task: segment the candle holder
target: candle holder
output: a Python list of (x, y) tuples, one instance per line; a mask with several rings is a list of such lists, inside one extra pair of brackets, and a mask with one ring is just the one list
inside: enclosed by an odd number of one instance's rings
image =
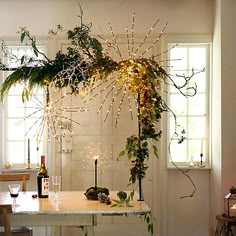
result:
[(40, 168), (39, 157), (39, 147), (37, 147), (37, 165), (36, 163), (35, 169), (39, 169)]
[(198, 167), (203, 168), (206, 166), (204, 165), (203, 164), (203, 154), (201, 152), (200, 157), (200, 162), (198, 166)]
[(28, 161), (27, 166), (25, 168), (27, 169), (31, 169), (31, 165), (30, 161)]
[(203, 155), (201, 152), (200, 157), (200, 161), (195, 161), (193, 157), (191, 157), (190, 161), (188, 161), (189, 166), (191, 167), (195, 167), (204, 168), (205, 166), (203, 163)]

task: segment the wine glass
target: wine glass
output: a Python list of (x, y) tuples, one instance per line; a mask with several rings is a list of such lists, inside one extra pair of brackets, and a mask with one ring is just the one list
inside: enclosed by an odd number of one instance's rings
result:
[(9, 190), (10, 194), (10, 195), (13, 199), (13, 207), (14, 209), (17, 205), (16, 202), (16, 198), (17, 198), (19, 194), (20, 188), (21, 187), (20, 184), (12, 184), (8, 185)]
[(61, 185), (61, 176), (52, 176), (52, 186), (54, 194), (55, 201), (58, 201), (58, 195), (60, 191)]

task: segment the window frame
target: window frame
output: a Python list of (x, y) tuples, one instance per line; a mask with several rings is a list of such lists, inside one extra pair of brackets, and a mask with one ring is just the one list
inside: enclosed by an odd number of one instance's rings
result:
[[(169, 152), (169, 142), (170, 138), (169, 133), (169, 119), (170, 115), (168, 112), (164, 115), (163, 128), (165, 131), (163, 137), (163, 143), (162, 147), (163, 149), (163, 153), (166, 157), (166, 168), (171, 169), (176, 168), (176, 165), (181, 168), (187, 169), (191, 168), (198, 169), (211, 169), (211, 100), (212, 92), (211, 94), (212, 82), (212, 71), (211, 73), (212, 67), (212, 37), (207, 35), (201, 36), (197, 35), (193, 36), (185, 35), (169, 35), (164, 37), (163, 44), (163, 51), (168, 51), (164, 56), (164, 59), (168, 60), (169, 53), (168, 48), (176, 44), (190, 46), (194, 47), (195, 46), (204, 46), (207, 48), (206, 63), (205, 74), (206, 72), (206, 78), (210, 78), (207, 80), (206, 87), (207, 98), (206, 105), (206, 119), (205, 138), (206, 136), (205, 145), (205, 155), (206, 153), (205, 159), (203, 163), (204, 167), (194, 166), (190, 165), (187, 160), (182, 162), (172, 162)], [(168, 92), (164, 95), (168, 105), (169, 103), (169, 97)], [(166, 71), (170, 71), (168, 67), (166, 67)], [(168, 87), (164, 88), (168, 91)], [(200, 159), (200, 152), (199, 157)]]
[[(0, 129), (1, 133), (0, 142), (1, 154), (0, 166), (2, 170), (13, 170), (17, 169), (18, 170), (25, 169), (27, 165), (27, 156), (24, 157), (24, 163), (13, 163), (11, 167), (9, 162), (8, 155), (8, 147), (7, 149), (8, 141), (7, 133), (8, 121), (8, 111), (4, 110), (4, 106), (6, 108), (8, 101), (6, 96), (0, 106), (1, 107), (0, 112), (1, 117), (0, 124)], [(29, 46), (27, 45), (23, 45), (16, 41), (6, 40), (8, 41), (4, 41), (4, 43), (7, 47), (16, 49), (19, 48), (29, 48)], [(45, 54), (48, 50), (48, 46), (46, 41), (41, 41), (41, 40), (37, 42), (38, 44), (37, 46), (39, 49), (42, 48)], [(40, 153), (39, 154), (39, 158), (42, 153), (48, 152), (47, 147), (45, 144), (45, 140), (43, 138), (42, 143), (42, 149)], [(6, 77), (7, 76), (3, 74), (9, 73), (4, 71), (0, 71), (0, 83), (1, 85)], [(31, 170), (37, 169), (38, 163), (31, 163)], [(26, 136), (24, 143), (24, 150), (27, 150), (27, 143), (28, 141)], [(0, 59), (3, 60), (4, 58), (3, 53), (0, 54)], [(37, 162), (41, 161), (37, 160)], [(24, 152), (27, 153), (27, 151)], [(44, 93), (43, 96), (44, 98)]]

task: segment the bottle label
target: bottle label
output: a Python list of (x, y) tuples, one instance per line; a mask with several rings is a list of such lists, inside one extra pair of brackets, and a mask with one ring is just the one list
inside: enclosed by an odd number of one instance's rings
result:
[(42, 191), (42, 195), (48, 195), (49, 193), (49, 178), (43, 178), (41, 179), (42, 183), (41, 181)]

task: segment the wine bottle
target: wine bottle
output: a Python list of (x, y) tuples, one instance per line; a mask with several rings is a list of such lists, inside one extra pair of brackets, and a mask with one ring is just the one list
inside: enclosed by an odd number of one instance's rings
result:
[(37, 178), (38, 196), (40, 198), (48, 198), (49, 194), (49, 178), (45, 163), (45, 155), (41, 155), (41, 164), (38, 173)]

